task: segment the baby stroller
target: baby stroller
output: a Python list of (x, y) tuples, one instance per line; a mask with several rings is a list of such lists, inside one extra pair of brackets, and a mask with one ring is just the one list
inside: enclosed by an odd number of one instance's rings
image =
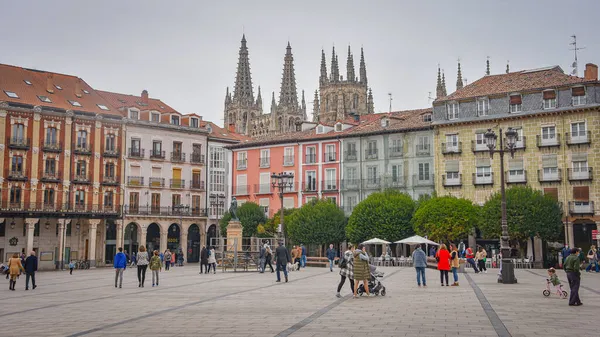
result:
[[(372, 294), (384, 296), (386, 295), (386, 290), (385, 286), (381, 283), (380, 279), (384, 277), (384, 272), (378, 271), (374, 265), (369, 265), (370, 271), (370, 279), (368, 283), (369, 291)], [(357, 288), (357, 292), (361, 297), (365, 292), (364, 285), (362, 284)]]

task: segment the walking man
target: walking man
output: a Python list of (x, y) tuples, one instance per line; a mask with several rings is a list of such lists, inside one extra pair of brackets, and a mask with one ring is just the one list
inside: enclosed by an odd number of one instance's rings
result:
[(265, 257), (265, 264), (263, 270), (263, 271), (266, 270), (266, 269), (267, 264), (270, 268), (272, 274), (274, 271), (271, 261), (273, 256), (270, 246), (267, 244), (265, 244), (265, 250), (266, 248)]
[(305, 248), (304, 244), (301, 244), (302, 253), (301, 260), (301, 264), (302, 268), (306, 268), (307, 256), (306, 246)]
[(204, 268), (204, 273), (209, 273), (208, 272), (208, 251), (206, 247), (207, 246), (203, 246), (200, 253), (200, 274), (202, 274), (203, 272), (203, 266)]
[(465, 255), (466, 255), (467, 263), (471, 266), (472, 266), (475, 272), (475, 273), (479, 273), (479, 271), (475, 263), (474, 259), (475, 255), (471, 247), (467, 247)]
[(171, 250), (167, 249), (164, 254), (165, 267), (165, 271), (168, 271), (170, 268), (172, 256), (170, 251)]
[(286, 247), (284, 246), (282, 241), (280, 241), (278, 246), (275, 251), (277, 275), (277, 282), (281, 282), (280, 271), (283, 271), (285, 278), (285, 282), (288, 282), (287, 263), (291, 261), (289, 253)]
[(333, 272), (333, 266), (336, 255), (336, 252), (333, 244), (330, 244), (329, 247), (326, 252), (326, 255), (329, 261), (330, 271)]
[(413, 254), (413, 261), (417, 276), (417, 281), (418, 287), (421, 287), (421, 281), (425, 288), (426, 284), (425, 269), (427, 268), (427, 258), (425, 252), (418, 245)]
[(32, 289), (36, 289), (35, 274), (36, 270), (37, 272), (38, 265), (38, 261), (36, 256), (35, 255), (35, 251), (31, 251), (30, 256), (26, 258), (25, 262), (24, 267), (26, 274), (26, 287), (25, 291), (29, 289), (29, 281), (31, 277), (32, 285)]
[(123, 253), (123, 249), (124, 248), (120, 247), (118, 249), (118, 253), (115, 255), (114, 260), (114, 266), (116, 274), (115, 275), (115, 289), (117, 286), (117, 281), (119, 281), (118, 288), (122, 288), (123, 275), (123, 271), (126, 269), (127, 265), (127, 258), (125, 254)]
[(578, 306), (583, 305), (581, 301), (578, 294), (580, 285), (581, 278), (580, 267), (580, 261), (578, 255), (578, 248), (572, 248), (569, 255), (566, 259), (564, 265), (564, 269), (567, 274), (567, 277), (571, 291), (569, 301), (569, 306)]

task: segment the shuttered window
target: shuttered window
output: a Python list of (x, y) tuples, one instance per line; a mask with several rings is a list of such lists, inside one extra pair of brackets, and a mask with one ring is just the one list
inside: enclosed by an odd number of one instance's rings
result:
[(445, 166), (446, 164), (446, 172), (459, 172), (459, 161), (457, 160), (447, 160)]
[(585, 96), (585, 87), (575, 87), (573, 88), (572, 89), (572, 96)]
[(510, 104), (522, 104), (522, 99), (521, 95), (511, 95), (510, 98)]
[(477, 158), (476, 161), (476, 167), (487, 167), (491, 166), (489, 158)]
[(575, 162), (586, 162), (588, 161), (588, 157), (587, 153), (573, 153), (572, 156), (572, 161)]
[(558, 188), (544, 188), (544, 193), (545, 195), (549, 195), (553, 200), (558, 201)]
[(509, 159), (509, 170), (521, 170), (524, 168), (523, 159), (524, 158), (515, 158), (513, 159)]
[(547, 168), (559, 167), (558, 166), (557, 158), (556, 154), (550, 154), (548, 155), (543, 155), (542, 160), (542, 167)]
[(577, 186), (573, 187), (573, 199), (576, 201), (589, 201), (589, 186)]
[(555, 99), (556, 97), (556, 91), (553, 90), (543, 91), (543, 99)]

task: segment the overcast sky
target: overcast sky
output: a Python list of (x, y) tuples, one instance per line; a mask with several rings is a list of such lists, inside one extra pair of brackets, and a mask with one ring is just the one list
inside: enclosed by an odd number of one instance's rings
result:
[(285, 49), (288, 39), (293, 49), (298, 89), (306, 91), (309, 117), (314, 93), (318, 86), (321, 47), (325, 49), (329, 72), (331, 49), (334, 44), (339, 52), (340, 73), (344, 76), (348, 43), (352, 46), (357, 74), (360, 46), (364, 46), (369, 84), (373, 90), (376, 112), (388, 111), (388, 92), (393, 94), (393, 110), (429, 107), (429, 91), (434, 97), (438, 62), (445, 71), (448, 93), (455, 90), (457, 58), (461, 59), (463, 75), (469, 83), (484, 75), (486, 56), (490, 57), (492, 73), (503, 73), (508, 59), (512, 71), (558, 64), (568, 73), (574, 57), (570, 44), (572, 34), (576, 34), (579, 45), (586, 48), (579, 53), (580, 77), (586, 62), (600, 63), (599, 1), (356, 1), (352, 0), (328, 1), (120, 1), (114, 0), (92, 1), (2, 1), (0, 62), (79, 76), (96, 89), (139, 95), (146, 88), (151, 97), (159, 98), (183, 114), (194, 112), (222, 125), (225, 87), (233, 87), (241, 36), (244, 31), (248, 41), (253, 83), (262, 87), (264, 112), (269, 112), (271, 91), (279, 92)]

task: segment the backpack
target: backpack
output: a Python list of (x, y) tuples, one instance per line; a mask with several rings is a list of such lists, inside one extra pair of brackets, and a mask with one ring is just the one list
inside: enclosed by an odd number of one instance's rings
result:
[(150, 265), (150, 269), (153, 270), (157, 270), (161, 268), (162, 264), (159, 257), (158, 256), (154, 256), (151, 258)]

